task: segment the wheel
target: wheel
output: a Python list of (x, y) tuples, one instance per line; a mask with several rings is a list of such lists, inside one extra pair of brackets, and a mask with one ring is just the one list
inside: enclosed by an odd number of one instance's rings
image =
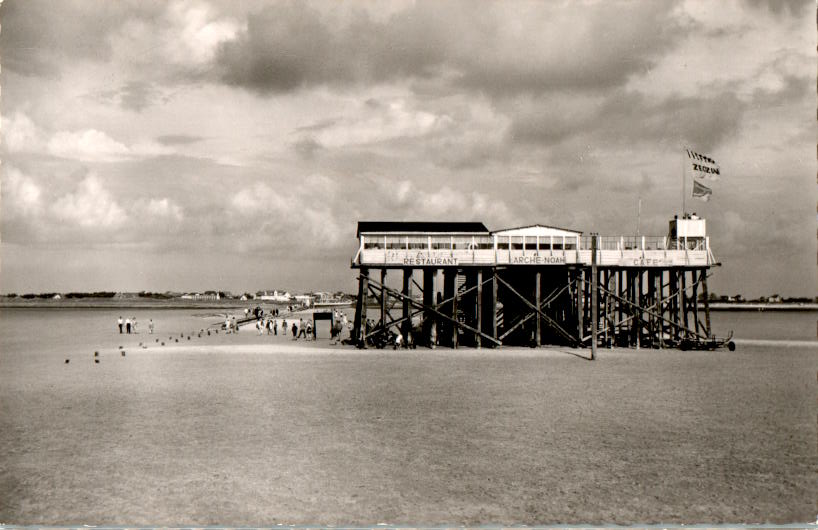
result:
[(736, 347), (735, 343), (733, 341), (729, 341), (727, 344), (728, 350), (731, 351), (735, 351)]

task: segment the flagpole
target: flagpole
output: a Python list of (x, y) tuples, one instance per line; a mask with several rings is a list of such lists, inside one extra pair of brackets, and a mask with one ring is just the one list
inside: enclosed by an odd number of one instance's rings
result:
[[(682, 219), (686, 218), (685, 217), (686, 203), (686, 169), (685, 156), (683, 151), (682, 155)], [(682, 150), (685, 151), (684, 145)]]

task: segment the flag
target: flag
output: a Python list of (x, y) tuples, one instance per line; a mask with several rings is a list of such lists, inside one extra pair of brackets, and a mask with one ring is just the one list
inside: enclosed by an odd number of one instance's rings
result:
[(686, 148), (688, 158), (695, 176), (696, 176), (703, 180), (714, 181), (719, 180), (720, 176), (720, 168), (718, 163), (708, 156), (696, 152)]
[(697, 180), (693, 178), (693, 186), (692, 195), (694, 198), (698, 198), (705, 202), (709, 201), (710, 197), (712, 194), (712, 189), (702, 184)]

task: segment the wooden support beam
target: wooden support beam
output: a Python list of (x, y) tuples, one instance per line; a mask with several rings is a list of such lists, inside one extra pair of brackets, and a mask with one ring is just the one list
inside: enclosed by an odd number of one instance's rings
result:
[(598, 293), (599, 289), (598, 282), (597, 257), (597, 235), (592, 233), (591, 244), (591, 306), (592, 342), (591, 361), (596, 359), (598, 325)]
[[(521, 318), (505, 331), (499, 338), (501, 341), (526, 322), (539, 314), (535, 311), (533, 311)], [(542, 301), (540, 307), (545, 308), (564, 291), (569, 288), (570, 284), (564, 286), (561, 288), (554, 289), (551, 294)]]
[[(482, 270), (478, 268), (477, 273), (476, 286), (477, 286), (476, 303), (476, 326), (478, 331), (482, 334), (483, 328), (483, 293)], [(480, 333), (475, 336), (475, 345), (478, 349), (482, 347)]]
[(366, 344), (363, 338), (366, 325), (367, 316), (366, 315), (367, 306), (366, 301), (368, 290), (369, 272), (367, 268), (362, 268), (359, 284), (359, 295), (360, 311), (358, 312), (357, 323), (356, 341), (358, 342), (358, 347), (364, 349), (366, 348)]
[[(680, 269), (679, 288), (679, 300), (678, 300), (681, 322), (684, 328), (688, 328), (688, 302), (686, 290), (687, 290), (687, 285), (686, 278), (687, 274), (685, 269)], [(686, 339), (688, 334), (684, 331), (681, 338)]]
[[(440, 311), (434, 308), (426, 306), (422, 303), (412, 299), (409, 300), (410, 305), (427, 310), (444, 320), (445, 320), (453, 325), (474, 333), (478, 333), (485, 339), (499, 346), (501, 345), (501, 342), (494, 338), (468, 325), (461, 323)], [(401, 298), (401, 299), (405, 298), (402, 294), (392, 289), (382, 285), (380, 285), (381, 288), (393, 296)], [(378, 282), (374, 280), (369, 280), (373, 283), (377, 284)]]
[(577, 338), (573, 336), (565, 330), (555, 321), (548, 315), (542, 312), (542, 310), (536, 307), (528, 300), (514, 289), (511, 285), (500, 277), (498, 275), (496, 279), (500, 282), (514, 294), (527, 306), (537, 312), (542, 319), (551, 327), (557, 331), (561, 335), (573, 344), (577, 343)]
[[(424, 306), (433, 307), (435, 303), (435, 281), (437, 274), (437, 269), (427, 268), (423, 268), (423, 300)], [(436, 327), (435, 319), (432, 313), (425, 311), (423, 316), (424, 326), (423, 331), (424, 335), (424, 339), (430, 346), (435, 347), (432, 343), (433, 337), (432, 329)]]
[(402, 294), (408, 298), (403, 298), (402, 309), (402, 318), (405, 319), (401, 327), (401, 334), (403, 335), (404, 341), (408, 341), (408, 335), (412, 329), (412, 325), (411, 318), (409, 318), (409, 305), (406, 299), (410, 299), (412, 294), (411, 285), (413, 274), (412, 268), (403, 268)]
[(663, 289), (663, 277), (662, 279), (663, 271), (659, 270), (654, 274), (655, 278), (655, 291), (658, 319), (656, 323), (657, 327), (655, 334), (658, 336), (658, 344), (660, 349), (664, 347), (664, 321), (666, 320), (664, 317)]
[[(672, 326), (679, 326), (671, 321), (660, 314), (650, 309), (643, 307), (639, 307), (640, 310), (645, 313), (657, 320), (668, 323)], [(691, 334), (696, 336), (702, 339), (707, 339), (708, 337), (695, 332), (690, 329), (685, 330)], [(634, 305), (632, 302), (622, 299), (623, 303), (630, 305)], [(617, 296), (612, 293), (608, 293), (612, 296)], [(657, 304), (652, 304), (653, 307)], [(605, 288), (599, 288), (603, 290)]]
[(584, 292), (586, 288), (585, 275), (585, 270), (580, 268), (577, 272), (580, 281), (576, 288), (577, 300), (576, 305), (577, 309), (578, 329), (578, 337), (584, 337), (584, 324), (585, 302)]
[(635, 279), (636, 285), (635, 309), (638, 317), (635, 321), (636, 325), (635, 327), (636, 331), (636, 348), (640, 350), (641, 344), (642, 328), (643, 318), (641, 308), (644, 304), (643, 299), (643, 283), (642, 281), (643, 273), (642, 269), (637, 269), (637, 275)]
[(498, 334), (497, 321), (497, 307), (498, 289), (497, 274), (496, 269), (491, 269), (491, 297), (490, 301), (491, 323), (491, 327), (490, 334), (492, 338), (496, 339)]
[(703, 300), (705, 315), (705, 332), (708, 338), (711, 337), (711, 326), (709, 304), (709, 295), (707, 281), (706, 269), (701, 269), (701, 280), (703, 292)]
[[(541, 294), (541, 273), (539, 269), (535, 273), (535, 305), (537, 308), (541, 308), (540, 296)], [(535, 334), (535, 344), (537, 347), (541, 346), (541, 323), (542, 319), (538, 316), (536, 319)]]
[[(443, 294), (444, 301), (438, 304), (439, 309), (446, 315), (451, 316), (452, 310), (452, 303), (456, 294), (455, 278), (452, 269), (443, 269), (443, 281), (444, 285)], [(445, 325), (442, 321), (439, 331), (440, 343), (447, 346), (454, 346), (451, 340), (453, 332), (452, 328), (446, 320)]]
[[(386, 315), (387, 311), (386, 304), (386, 297), (381, 289), (380, 296), (380, 322), (385, 325), (386, 321)], [(381, 285), (385, 285), (387, 273), (387, 268), (381, 268)]]
[[(451, 302), (451, 315), (454, 322), (458, 322), (457, 314), (458, 310), (458, 299), (459, 297), (457, 291), (457, 272), (455, 269), (453, 272), (454, 295)], [(451, 345), (455, 350), (458, 346), (458, 342), (459, 330), (458, 326), (451, 326)]]

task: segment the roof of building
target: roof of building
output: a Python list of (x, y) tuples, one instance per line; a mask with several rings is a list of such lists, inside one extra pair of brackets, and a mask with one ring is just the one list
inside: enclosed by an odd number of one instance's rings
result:
[(547, 235), (552, 234), (569, 235), (581, 235), (582, 232), (565, 228), (540, 224), (533, 225), (529, 225), (492, 231), (492, 234), (509, 235)]
[(360, 236), (361, 233), (446, 233), (475, 233), (488, 234), (489, 231), (482, 222), (402, 222), (388, 221), (384, 222), (378, 221), (359, 221), (356, 236)]

